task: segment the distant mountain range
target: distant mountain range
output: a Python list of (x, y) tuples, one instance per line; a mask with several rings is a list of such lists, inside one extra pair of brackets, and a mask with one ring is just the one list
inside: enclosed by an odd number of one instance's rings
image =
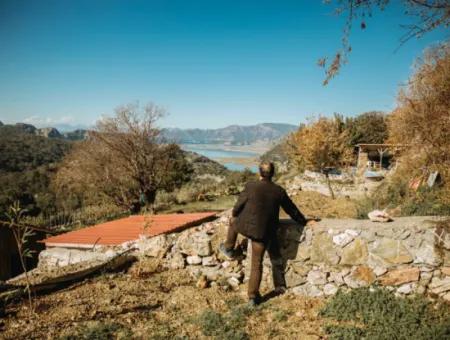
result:
[(298, 129), (298, 126), (289, 124), (275, 123), (263, 123), (261, 124), (247, 126), (233, 125), (217, 129), (190, 129), (168, 128), (162, 130), (163, 136), (168, 140), (183, 144), (217, 144), (240, 145), (246, 145), (261, 142), (273, 142), (280, 139), (289, 133)]
[[(294, 125), (277, 123), (263, 123), (255, 125), (249, 126), (232, 125), (224, 128), (214, 129), (188, 129), (170, 128), (162, 129), (162, 136), (167, 140), (182, 144), (215, 144), (238, 145), (247, 145), (259, 142), (276, 142), (291, 132), (296, 130), (298, 127)], [(54, 127), (38, 128), (30, 124), (23, 123), (9, 124), (3, 124), (0, 120), (0, 131), (15, 131), (19, 133), (28, 133), (50, 138), (56, 138), (70, 140), (81, 140), (85, 138), (88, 130), (80, 129), (68, 132), (61, 132)]]
[(41, 128), (37, 128), (33, 125), (25, 123), (7, 124), (3, 124), (0, 120), (0, 132), (25, 133), (32, 134), (48, 138), (55, 138), (69, 140), (81, 140), (85, 138), (87, 133), (87, 130), (80, 129), (68, 132), (61, 132), (57, 129), (52, 127)]

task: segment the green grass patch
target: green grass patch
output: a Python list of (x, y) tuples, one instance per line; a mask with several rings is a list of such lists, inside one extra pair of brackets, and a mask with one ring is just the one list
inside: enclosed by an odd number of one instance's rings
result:
[(373, 340), (392, 339), (413, 339), (417, 340), (444, 339), (450, 339), (450, 305), (433, 303), (422, 297), (403, 298), (397, 297), (386, 289), (374, 288), (371, 292), (370, 288), (359, 288), (346, 293), (341, 290), (329, 300), (325, 307), (320, 311), (320, 315), (335, 321), (324, 328), (330, 339), (369, 339)]
[(181, 210), (186, 213), (195, 212), (211, 211), (222, 210), (226, 210), (232, 208), (236, 200), (236, 196), (223, 196), (211, 201), (199, 201), (191, 202), (184, 204), (174, 204), (170, 206), (170, 208), (161, 211), (161, 213), (173, 213)]
[(252, 313), (261, 309), (261, 307), (252, 308), (246, 305), (236, 305), (240, 301), (232, 299), (228, 301), (229, 312), (224, 313), (220, 313), (210, 309), (206, 310), (197, 317), (194, 321), (201, 329), (203, 335), (219, 340), (246, 340), (250, 338), (245, 329), (247, 322), (247, 320)]
[(60, 337), (60, 340), (99, 340), (122, 339), (128, 339), (132, 337), (131, 331), (127, 328), (120, 324), (111, 322), (106, 323), (98, 322), (92, 322), (79, 327), (73, 332), (64, 336)]

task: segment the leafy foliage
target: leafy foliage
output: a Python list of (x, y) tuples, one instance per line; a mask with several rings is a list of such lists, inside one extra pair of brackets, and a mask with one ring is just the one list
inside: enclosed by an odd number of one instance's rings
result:
[(8, 207), (18, 200), (21, 206), (26, 209), (28, 215), (37, 215), (40, 213), (51, 213), (56, 205), (55, 197), (49, 186), (49, 185), (57, 164), (70, 149), (72, 144), (63, 140), (54, 139), (50, 139), (25, 132), (15, 126), (0, 126), (0, 189), (0, 218), (4, 217)]
[(338, 167), (353, 161), (352, 149), (349, 144), (349, 134), (339, 116), (332, 118), (318, 117), (318, 119), (312, 120), (305, 126), (299, 128), (299, 130), (291, 135), (288, 141), (288, 151), (292, 160), (296, 163), (299, 168), (306, 168), (312, 170), (321, 171), (328, 167)]
[(114, 117), (104, 119), (98, 122), (94, 131), (90, 132), (87, 140), (79, 143), (65, 159), (62, 166), (57, 175), (55, 185), (59, 192), (71, 191), (78, 194), (84, 199), (89, 195), (94, 195), (98, 194), (109, 199), (118, 206), (137, 212), (144, 204), (152, 205), (155, 199), (157, 191), (163, 189), (169, 192), (189, 179), (192, 171), (181, 149), (176, 144), (165, 144), (159, 137), (160, 131), (155, 124), (162, 114), (161, 109), (150, 103), (143, 109), (136, 105), (128, 105), (117, 109)]
[(391, 142), (408, 145), (403, 151), (401, 161), (403, 170), (419, 176), (424, 169), (431, 171), (439, 171), (447, 185), (448, 190), (450, 190), (450, 144), (449, 140), (450, 132), (450, 44), (444, 44), (428, 50), (423, 59), (418, 62), (415, 72), (409, 81), (407, 88), (401, 90), (398, 97), (398, 107), (392, 114), (389, 120), (389, 138)]
[[(339, 326), (335, 323), (327, 325), (325, 329), (332, 339), (359, 339), (363, 338), (376, 340), (387, 339), (448, 339), (450, 335), (450, 307), (446, 305), (433, 304), (423, 297), (405, 298), (396, 297), (393, 293), (381, 288), (358, 288), (347, 293), (340, 291), (328, 301), (327, 305), (319, 312), (323, 316), (340, 322)], [(342, 322), (350, 323), (342, 325)]]
[[(388, 6), (396, 2), (391, 0), (326, 0), (323, 2), (334, 5), (335, 13), (339, 15), (343, 14), (347, 16), (343, 30), (342, 45), (330, 62), (325, 58), (319, 59), (317, 64), (325, 69), (325, 78), (322, 84), (327, 85), (331, 79), (335, 77), (339, 72), (341, 68), (348, 60), (348, 56), (352, 50), (350, 42), (350, 34), (355, 23), (363, 30), (367, 27), (367, 21), (376, 9), (382, 11)], [(412, 38), (419, 38), (439, 27), (449, 28), (450, 24), (450, 3), (446, 0), (402, 0), (405, 14), (415, 19), (414, 24), (402, 25), (406, 29), (405, 33), (400, 39), (400, 44), (403, 44)]]
[(387, 115), (382, 112), (376, 111), (369, 111), (361, 114), (353, 118), (353, 117), (346, 118), (345, 123), (345, 127), (349, 132), (349, 145), (355, 146), (360, 143), (375, 144), (379, 144), (384, 143), (388, 136), (387, 119)]
[(23, 270), (25, 274), (26, 282), (26, 290), (28, 294), (29, 310), (31, 315), (33, 312), (33, 308), (31, 290), (31, 286), (27, 271), (28, 269), (26, 265), (26, 259), (32, 257), (33, 251), (29, 249), (28, 244), (29, 239), (34, 235), (33, 230), (28, 226), (23, 223), (23, 216), (25, 212), (20, 206), (20, 202), (16, 202), (11, 206), (10, 206), (6, 214), (7, 220), (6, 222), (1, 221), (0, 227), (4, 227), (6, 225), (11, 231), (14, 237), (16, 244), (21, 265)]
[(2, 126), (0, 129), (0, 174), (3, 172), (22, 172), (32, 170), (41, 166), (59, 162), (71, 147), (70, 143), (60, 139), (51, 139), (22, 132), (9, 126)]

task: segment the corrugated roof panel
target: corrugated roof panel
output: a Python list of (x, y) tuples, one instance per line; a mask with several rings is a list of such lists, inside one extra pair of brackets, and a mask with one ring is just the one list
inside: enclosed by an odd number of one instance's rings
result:
[[(84, 247), (91, 245), (118, 245), (130, 241), (137, 240), (141, 234), (145, 234), (151, 236), (179, 231), (194, 225), (198, 225), (212, 219), (216, 216), (216, 212), (207, 212), (203, 213), (176, 214), (154, 215), (136, 215), (121, 219), (107, 222), (93, 226), (51, 237), (41, 241), (49, 246), (65, 246), (69, 245), (73, 246), (80, 245)], [(145, 229), (145, 224), (149, 225)]]

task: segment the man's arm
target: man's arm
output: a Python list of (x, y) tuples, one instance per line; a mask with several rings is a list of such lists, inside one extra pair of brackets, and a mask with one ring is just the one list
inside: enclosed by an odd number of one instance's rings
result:
[(248, 199), (248, 194), (247, 190), (248, 190), (247, 184), (244, 189), (240, 194), (238, 200), (234, 206), (232, 212), (232, 217), (237, 217), (243, 209)]
[(301, 224), (305, 225), (307, 221), (306, 219), (289, 197), (286, 192), (286, 191), (283, 190), (283, 196), (281, 204), (281, 206), (286, 213), (295, 221)]

